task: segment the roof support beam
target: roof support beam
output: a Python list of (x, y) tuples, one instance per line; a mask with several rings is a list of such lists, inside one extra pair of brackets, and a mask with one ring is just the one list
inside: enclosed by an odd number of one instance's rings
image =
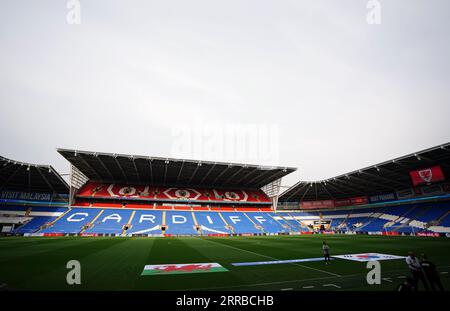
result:
[(387, 184), (380, 184), (380, 183), (369, 180), (354, 176), (351, 176), (351, 178), (363, 181), (367, 183), (369, 183), (381, 188), (381, 189), (385, 189), (387, 188), (389, 189), (385, 191), (395, 191), (395, 189), (391, 187), (386, 185)]
[(212, 165), (211, 167), (205, 175), (201, 180), (199, 184), (199, 185), (203, 184), (204, 180), (209, 176), (212, 171), (216, 166), (216, 164)]
[(286, 201), (289, 201), (289, 199), (296, 195), (296, 194), (301, 192), (302, 189), (310, 183), (306, 183), (306, 181), (302, 186), (297, 188), (293, 193), (286, 198)]
[(334, 199), (334, 198), (323, 183), (321, 181), (320, 184), (325, 191), (328, 195), (330, 199)]
[(198, 170), (201, 165), (201, 162), (197, 163), (197, 164), (196, 168), (195, 168), (193, 173), (189, 179), (188, 183), (192, 183), (191, 182), (195, 176)]
[(2, 171), (7, 169), (11, 167), (12, 166), (14, 166), (14, 164), (12, 163), (5, 162), (2, 168), (0, 168), (0, 172), (2, 172)]
[(183, 159), (178, 175), (177, 174), (176, 184), (177, 184), (181, 175), (184, 165), (185, 161)]
[(150, 169), (150, 173), (151, 183), (154, 184), (153, 177), (153, 168), (152, 164), (153, 160), (152, 159), (148, 159), (149, 167)]
[(119, 168), (127, 184), (129, 183), (128, 180), (128, 179), (119, 161), (118, 160), (116, 154), (114, 157), (115, 162)]
[(131, 160), (133, 164), (134, 169), (140, 183), (141, 181), (142, 183), (142, 180), (140, 176), (139, 172), (136, 165), (135, 160), (134, 158), (131, 158)]
[(164, 174), (163, 181), (163, 185), (167, 184), (166, 183), (167, 172), (168, 168), (168, 164), (170, 163), (169, 160), (165, 160)]
[[(331, 183), (329, 182), (327, 182), (328, 186), (335, 189), (338, 192), (344, 195), (344, 196), (348, 196), (348, 193), (342, 191), (342, 190)], [(336, 197), (332, 195), (332, 198), (335, 199), (336, 199)]]
[(266, 186), (264, 185), (268, 184), (267, 180), (275, 180), (276, 177), (278, 177), (278, 175), (284, 176), (286, 172), (285, 173), (284, 169), (280, 171), (275, 173), (274, 174), (267, 177), (260, 181), (259, 183), (263, 185), (261, 186)]
[[(368, 185), (369, 181), (361, 177), (358, 177), (354, 175), (356, 174), (352, 174), (346, 179), (345, 180), (341, 179), (339, 181), (346, 183), (351, 186), (359, 189), (363, 191), (364, 192), (366, 192), (370, 190)], [(379, 185), (380, 184), (376, 184), (377, 188)], [(378, 189), (373, 189), (376, 190), (380, 190)], [(361, 174), (363, 173), (358, 173)]]
[(55, 195), (55, 194), (59, 196), (59, 195), (52, 185), (51, 184), (47, 179), (43, 173), (41, 172), (39, 167), (36, 168), (38, 172), (44, 181), (48, 186), (51, 190), (52, 189), (53, 194)]
[[(435, 165), (440, 165), (440, 166), (449, 168), (450, 166), (448, 165), (443, 161), (434, 161), (430, 159), (427, 157), (425, 157), (421, 155), (417, 155), (418, 158), (419, 156), (419, 158), (424, 160), (430, 163), (434, 163), (439, 162), (439, 163)], [(444, 150), (446, 150), (445, 147)]]
[[(272, 171), (267, 171), (263, 173), (252, 178), (245, 183), (244, 186), (247, 186), (260, 178), (265, 176), (266, 175), (270, 173), (272, 173)], [(279, 172), (276, 172), (272, 175), (277, 175), (275, 174)]]
[[(397, 181), (393, 179), (389, 179), (381, 176), (366, 172), (363, 171), (362, 174), (365, 174), (373, 177), (379, 179), (383, 180), (386, 182), (390, 183), (394, 183), (402, 186), (403, 187), (411, 187), (411, 184), (407, 184), (402, 182)], [(393, 172), (384, 168), (381, 170), (388, 171), (386, 172), (397, 174)], [(380, 168), (379, 168), (380, 170), (382, 169)]]
[(341, 183), (337, 183), (337, 181), (333, 181), (335, 180), (327, 182), (331, 183), (336, 187), (340, 187), (342, 189), (346, 189), (350, 191), (350, 194), (347, 193), (347, 195), (352, 195), (352, 193), (356, 193), (355, 192), (360, 195), (365, 195), (365, 193), (360, 190), (361, 189), (357, 187), (353, 188), (346, 186)]
[(111, 179), (112, 182), (114, 179), (113, 175), (112, 174), (108, 168), (106, 166), (101, 158), (97, 155), (95, 155), (95, 156), (104, 170), (107, 172)]
[(225, 172), (226, 172), (233, 166), (229, 165), (223, 170), (222, 171), (217, 177), (216, 177), (212, 183), (212, 185), (216, 185), (215, 184), (219, 178), (225, 174)]
[(82, 154), (80, 154), (76, 156), (78, 160), (79, 158), (83, 163), (84, 164), (93, 172), (97, 179), (102, 180), (102, 179), (101, 175), (97, 172), (97, 170), (92, 167), (84, 158)]
[(0, 189), (1, 191), (17, 173), (22, 167), (20, 164), (14, 171), (6, 180), (1, 186)]
[(305, 192), (303, 194), (300, 200), (298, 201), (301, 202), (302, 202), (304, 198), (309, 191), (312, 185), (311, 183), (306, 184), (308, 185)]
[(246, 166), (242, 166), (241, 168), (227, 178), (223, 183), (223, 185), (225, 185), (236, 176), (240, 173), (246, 168), (247, 168)]
[(234, 183), (236, 184), (240, 184), (242, 180), (244, 180), (256, 171), (254, 170), (250, 170), (250, 172), (246, 174)]

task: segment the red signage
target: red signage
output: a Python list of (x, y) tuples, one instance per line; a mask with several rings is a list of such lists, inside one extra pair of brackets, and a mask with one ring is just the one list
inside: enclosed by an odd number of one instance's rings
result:
[(349, 206), (365, 204), (369, 203), (368, 202), (368, 200), (366, 196), (362, 196), (360, 197), (352, 197), (354, 198), (336, 200), (335, 199), (334, 204), (336, 207)]
[(368, 204), (368, 200), (367, 196), (361, 196), (359, 197), (354, 197), (346, 199), (335, 200), (307, 201), (301, 202), (300, 207), (302, 209), (321, 209), (337, 207), (350, 206), (366, 204)]
[(303, 209), (313, 209), (328, 208), (332, 208), (334, 207), (334, 203), (333, 200), (324, 200), (320, 201), (309, 201), (301, 202), (301, 203), (300, 207)]
[(420, 232), (415, 235), (419, 236), (434, 237), (438, 237), (440, 236), (439, 233), (431, 232)]
[(434, 166), (432, 167), (426, 168), (418, 170), (412, 171), (409, 173), (412, 180), (414, 186), (416, 186), (424, 184), (430, 184), (436, 182), (441, 181), (445, 179), (444, 175), (440, 166)]
[(365, 204), (369, 203), (368, 202), (367, 196), (360, 196), (362, 197), (357, 197), (351, 198), (351, 201), (353, 205)]

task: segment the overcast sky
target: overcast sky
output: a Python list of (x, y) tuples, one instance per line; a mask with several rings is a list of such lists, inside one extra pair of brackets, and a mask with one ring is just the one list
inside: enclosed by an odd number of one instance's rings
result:
[[(44, 1), (0, 0), (0, 155), (21, 161), (52, 165), (61, 173), (68, 173), (68, 163), (55, 151), (57, 147), (85, 150), (174, 157), (195, 157), (199, 159), (299, 167), (299, 171), (285, 180), (284, 184), (289, 185), (299, 180), (316, 180), (330, 177), (450, 141), (450, 1), (381, 0), (381, 25), (367, 24), (367, 0), (255, 1), (141, 1), (81, 0), (81, 24), (67, 23), (67, 1)], [(242, 153), (226, 143), (229, 127), (247, 129), (241, 134), (251, 140), (256, 130), (259, 147), (268, 142), (269, 152)], [(223, 152), (211, 152), (211, 139), (202, 134), (212, 133), (223, 140)], [(192, 141), (182, 146), (190, 136)]]

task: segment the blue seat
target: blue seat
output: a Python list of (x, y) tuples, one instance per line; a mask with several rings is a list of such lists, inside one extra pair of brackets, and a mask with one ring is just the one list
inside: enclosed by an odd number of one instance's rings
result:
[(126, 209), (104, 209), (104, 212), (93, 222), (91, 227), (85, 231), (85, 233), (106, 234), (121, 234), (123, 230), (124, 225), (128, 224), (128, 222), (132, 213), (132, 210)]
[(256, 228), (254, 224), (246, 217), (244, 213), (240, 212), (223, 212), (222, 215), (227, 223), (234, 228), (236, 234), (237, 233), (262, 233), (263, 231)]
[(53, 221), (57, 217), (45, 216), (36, 216), (38, 217), (34, 217), (29, 221), (25, 224), (15, 230), (14, 229), (14, 233), (22, 234), (29, 233), (34, 233), (39, 230), (39, 228), (45, 224)]
[(59, 219), (50, 227), (39, 232), (44, 233), (79, 233), (82, 229), (82, 227), (92, 221), (97, 214), (101, 211), (101, 209), (93, 208), (73, 208)]
[(163, 213), (159, 210), (137, 210), (131, 222), (131, 226), (129, 230), (127, 230), (126, 234), (142, 234), (155, 235), (162, 234), (161, 228), (162, 222), (162, 217)]
[(377, 218), (372, 218), (374, 219), (369, 220), (366, 224), (361, 227), (356, 229), (355, 231), (368, 232), (380, 232), (385, 231), (384, 229), (384, 225), (389, 221)]
[(195, 224), (191, 212), (181, 211), (166, 211), (166, 221), (167, 229), (165, 232), (166, 234), (183, 235), (195, 235), (199, 233), (195, 228)]
[(194, 212), (197, 222), (201, 226), (201, 230), (202, 234), (230, 234), (231, 232), (226, 226), (226, 225), (220, 216), (218, 212)]
[(251, 218), (254, 223), (261, 226), (266, 233), (279, 233), (290, 232), (285, 228), (278, 222), (271, 217), (270, 213), (249, 212), (245, 214)]

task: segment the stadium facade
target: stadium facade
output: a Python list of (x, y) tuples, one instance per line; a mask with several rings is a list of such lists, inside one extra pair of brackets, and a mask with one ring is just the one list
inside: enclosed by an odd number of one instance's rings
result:
[(3, 234), (29, 235), (142, 236), (199, 236), (258, 235), (334, 233), (402, 235), (450, 235), (450, 185), (446, 179), (450, 172), (450, 143), (442, 145), (332, 178), (313, 182), (301, 181), (280, 194), (282, 178), (297, 169), (290, 167), (271, 167), (243, 164), (213, 162), (57, 149), (70, 164), (71, 172), (68, 185), (52, 167), (20, 162), (0, 157), (0, 224)]

